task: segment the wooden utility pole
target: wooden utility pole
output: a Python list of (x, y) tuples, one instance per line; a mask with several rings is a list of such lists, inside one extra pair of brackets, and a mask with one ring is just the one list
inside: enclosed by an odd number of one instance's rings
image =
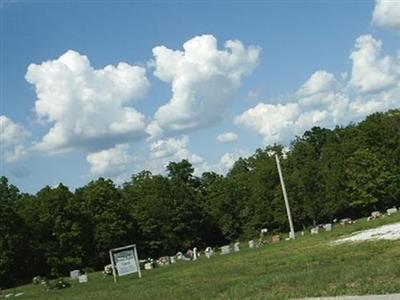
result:
[(289, 203), (287, 196), (286, 190), (282, 173), (281, 169), (280, 162), (279, 158), (277, 154), (275, 154), (276, 162), (279, 175), (282, 189), (284, 199), (287, 213), (290, 229), (289, 238), (291, 239), (295, 239), (295, 234), (292, 220), (290, 208)]

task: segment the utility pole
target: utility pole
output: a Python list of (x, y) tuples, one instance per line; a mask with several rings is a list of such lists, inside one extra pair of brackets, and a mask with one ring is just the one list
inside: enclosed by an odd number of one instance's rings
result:
[(287, 196), (286, 190), (282, 173), (281, 169), (280, 162), (279, 158), (277, 154), (275, 154), (276, 162), (279, 175), (282, 189), (284, 199), (287, 213), (290, 229), (289, 238), (291, 239), (295, 239), (295, 234), (291, 216), (291, 213)]

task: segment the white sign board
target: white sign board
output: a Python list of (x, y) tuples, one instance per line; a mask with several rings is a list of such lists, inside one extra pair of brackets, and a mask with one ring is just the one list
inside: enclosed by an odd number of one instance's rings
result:
[(109, 251), (111, 263), (113, 268), (114, 281), (116, 282), (116, 273), (118, 273), (118, 276), (122, 276), (138, 272), (139, 277), (141, 277), (140, 267), (139, 265), (139, 261), (135, 245), (130, 245), (128, 246), (112, 249)]
[(113, 255), (117, 271), (118, 271), (118, 275), (121, 276), (130, 274), (138, 272), (137, 271), (137, 267), (135, 258), (134, 251), (133, 249), (126, 249), (128, 250), (123, 250), (118, 252), (114, 252)]

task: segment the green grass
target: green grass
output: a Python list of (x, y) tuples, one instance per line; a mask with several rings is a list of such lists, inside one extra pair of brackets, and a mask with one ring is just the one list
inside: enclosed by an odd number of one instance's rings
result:
[(81, 284), (72, 281), (69, 289), (46, 291), (42, 285), (28, 285), (19, 287), (13, 290), (3, 291), (3, 295), (9, 292), (25, 292), (19, 299), (66, 299), (70, 300), (79, 299), (107, 300), (116, 299), (226, 299), (283, 299), (319, 296), (378, 294), (400, 292), (400, 241), (379, 241), (337, 245), (333, 246), (330, 242), (341, 236), (360, 230), (400, 221), (400, 213), (375, 221), (359, 220), (356, 224), (347, 226), (334, 226), (333, 231), (312, 236), (307, 234), (303, 237), (298, 235), (296, 241), (283, 241), (278, 244), (269, 244), (256, 249), (244, 249), (240, 252), (222, 256), (217, 254), (209, 260), (202, 256), (199, 260), (192, 262), (181, 262), (165, 267), (142, 272), (143, 278), (131, 275), (119, 278), (116, 284), (111, 277), (104, 278), (101, 273), (89, 273), (89, 283)]

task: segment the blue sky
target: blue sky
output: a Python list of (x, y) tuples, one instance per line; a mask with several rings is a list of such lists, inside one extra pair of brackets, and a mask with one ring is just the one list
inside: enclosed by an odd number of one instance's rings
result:
[(197, 174), (210, 169), (224, 174), (238, 157), (251, 154), (258, 148), (277, 142), (288, 145), (291, 139), (313, 126), (331, 127), (362, 119), (369, 113), (400, 107), (400, 54), (400, 1), (376, 1), (216, 1), (168, 2), (54, 1), (5, 1), (1, 7), (1, 109), (0, 113), (1, 173), (25, 192), (37, 192), (41, 187), (62, 182), (75, 189), (100, 176), (109, 177), (119, 184), (142, 169), (149, 169), (155, 173), (161, 172), (167, 162), (187, 158), (195, 165)]

